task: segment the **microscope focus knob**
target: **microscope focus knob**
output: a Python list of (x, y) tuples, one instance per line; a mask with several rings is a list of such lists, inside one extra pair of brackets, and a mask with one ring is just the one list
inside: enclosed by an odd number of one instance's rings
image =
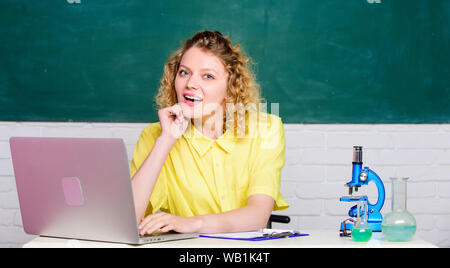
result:
[(365, 172), (361, 172), (359, 176), (359, 180), (362, 182), (366, 182), (368, 179), (368, 174)]

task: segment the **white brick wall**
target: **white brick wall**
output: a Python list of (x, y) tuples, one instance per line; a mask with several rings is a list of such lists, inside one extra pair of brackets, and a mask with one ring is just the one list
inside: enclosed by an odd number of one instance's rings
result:
[[(346, 215), (351, 204), (339, 202), (339, 196), (348, 194), (344, 185), (351, 178), (352, 145), (360, 145), (364, 147), (364, 165), (372, 168), (381, 177), (385, 184), (387, 200), (382, 210), (383, 215), (390, 211), (391, 188), (388, 178), (394, 176), (406, 176), (411, 178), (408, 184), (408, 210), (415, 215), (418, 226), (417, 236), (442, 247), (450, 247), (450, 124), (440, 124), (414, 125), (408, 124), (357, 124), (285, 124), (287, 162), (282, 172), (282, 192), (290, 205), (290, 209), (277, 213), (291, 216), (291, 223), (287, 225), (274, 224), (274, 228), (317, 229), (334, 229), (337, 235), (339, 223)], [(12, 136), (107, 137), (119, 137), (124, 139), (127, 146), (129, 159), (140, 132), (147, 124), (107, 123), (38, 123), (0, 122), (0, 247), (18, 247), (34, 237), (23, 232), (8, 140)], [(365, 190), (373, 203), (376, 198), (376, 187), (371, 184)]]

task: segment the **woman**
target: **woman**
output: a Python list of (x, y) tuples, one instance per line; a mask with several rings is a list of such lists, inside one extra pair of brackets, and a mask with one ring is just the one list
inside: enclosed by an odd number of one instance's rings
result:
[(164, 72), (156, 99), (159, 106), (158, 116), (160, 122), (151, 124), (143, 130), (134, 150), (130, 167), (136, 212), (140, 234), (149, 234), (157, 231), (166, 232), (171, 230), (183, 233), (211, 233), (236, 232), (256, 230), (265, 226), (272, 210), (286, 209), (288, 205), (279, 192), (280, 184), (280, 173), (285, 161), (285, 147), (283, 127), (279, 117), (258, 112), (259, 98), (258, 87), (248, 66), (248, 58), (242, 55), (239, 45), (232, 46), (231, 41), (217, 31), (203, 31), (196, 34), (170, 56), (164, 67)]

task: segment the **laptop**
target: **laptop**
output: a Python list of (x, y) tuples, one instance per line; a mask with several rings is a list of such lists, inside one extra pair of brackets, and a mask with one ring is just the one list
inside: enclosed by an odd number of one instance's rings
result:
[(116, 138), (53, 138), (31, 137), (10, 137), (10, 145), (24, 231), (29, 234), (44, 236), (110, 242), (132, 244), (140, 244), (192, 238), (196, 238), (199, 234), (162, 233), (143, 236), (139, 235), (126, 150), (123, 140)]

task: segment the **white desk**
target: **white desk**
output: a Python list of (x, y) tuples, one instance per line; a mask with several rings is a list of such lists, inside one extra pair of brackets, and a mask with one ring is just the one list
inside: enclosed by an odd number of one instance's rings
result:
[(369, 242), (355, 242), (350, 238), (345, 238), (339, 237), (339, 232), (336, 230), (305, 230), (301, 231), (310, 235), (308, 236), (272, 240), (258, 241), (242, 241), (221, 239), (203, 238), (199, 238), (148, 244), (137, 246), (113, 243), (98, 242), (70, 239), (66, 239), (43, 237), (38, 237), (25, 244), (23, 248), (45, 248), (50, 247), (54, 248), (69, 247), (126, 247), (149, 248), (284, 248), (312, 248), (331, 247), (335, 248), (358, 247), (368, 248), (375, 247), (399, 247), (412, 248), (416, 247), (423, 248), (431, 248), (436, 246), (430, 243), (415, 237), (410, 242), (389, 242), (384, 239), (382, 233), (374, 233)]

